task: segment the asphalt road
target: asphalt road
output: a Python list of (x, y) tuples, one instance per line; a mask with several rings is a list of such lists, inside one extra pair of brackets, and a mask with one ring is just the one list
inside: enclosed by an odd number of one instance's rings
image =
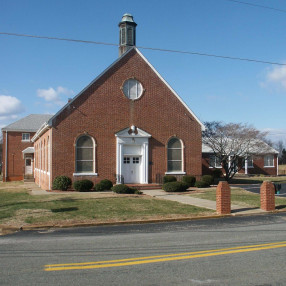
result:
[(220, 219), (197, 220), (184, 222), (155, 224), (67, 229), (22, 232), (0, 237), (0, 285), (176, 285), (286, 285), (286, 213), (245, 217), (235, 217)]
[[(239, 187), (249, 191), (255, 193), (259, 194), (260, 192), (260, 188), (261, 184), (248, 184), (250, 185), (244, 184), (246, 185), (233, 185), (233, 187)], [(286, 197), (286, 184), (284, 183), (283, 183), (279, 185), (281, 185), (281, 189), (279, 191), (279, 195), (277, 192), (276, 196), (285, 197)]]

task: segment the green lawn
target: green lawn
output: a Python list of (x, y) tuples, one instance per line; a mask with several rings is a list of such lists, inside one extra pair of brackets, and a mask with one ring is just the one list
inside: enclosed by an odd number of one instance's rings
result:
[[(247, 207), (259, 207), (260, 209), (260, 196), (259, 194), (255, 194), (240, 188), (232, 188), (231, 191), (231, 203)], [(200, 193), (195, 193), (190, 196), (192, 196), (204, 199), (213, 200), (211, 201), (216, 201), (216, 188), (211, 188), (206, 190), (205, 190)], [(286, 198), (282, 198), (276, 197), (275, 201), (276, 207), (276, 208), (280, 209), (282, 208), (286, 208)]]
[(69, 223), (79, 223), (110, 222), (132, 220), (146, 220), (164, 218), (187, 217), (202, 215), (213, 214), (210, 210), (182, 204), (170, 201), (162, 200), (145, 196), (136, 195), (109, 197), (93, 198), (88, 197), (84, 194), (74, 193), (76, 194), (61, 194), (57, 195), (53, 194), (49, 195), (33, 196), (25, 189), (23, 184), (17, 183), (13, 184), (16, 188), (12, 189), (10, 183), (0, 184), (0, 224), (19, 226), (27, 224), (50, 224), (59, 225)]

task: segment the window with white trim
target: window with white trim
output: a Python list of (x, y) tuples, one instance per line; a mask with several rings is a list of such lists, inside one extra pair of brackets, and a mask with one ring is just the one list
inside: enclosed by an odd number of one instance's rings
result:
[(266, 155), (264, 157), (264, 167), (274, 167), (274, 155), (270, 154)]
[[(253, 156), (248, 156), (247, 159), (247, 164), (248, 168), (253, 168)], [(245, 160), (242, 160), (242, 168), (245, 168)]]
[(28, 141), (29, 143), (30, 139), (30, 133), (22, 133), (22, 141)]
[(211, 155), (209, 161), (209, 167), (212, 168), (222, 168), (220, 159), (216, 156), (215, 155)]
[(93, 140), (90, 136), (84, 135), (77, 139), (76, 146), (76, 172), (79, 173), (93, 173), (94, 171), (94, 142)]
[(168, 163), (167, 166), (168, 172), (182, 172), (182, 165), (183, 167), (182, 160), (182, 145), (181, 141), (177, 138), (171, 138), (168, 143), (167, 148), (167, 159)]
[(141, 83), (138, 80), (131, 78), (127, 80), (126, 80), (123, 85), (123, 92), (126, 97), (132, 100), (134, 100), (140, 98), (143, 92), (143, 88)]

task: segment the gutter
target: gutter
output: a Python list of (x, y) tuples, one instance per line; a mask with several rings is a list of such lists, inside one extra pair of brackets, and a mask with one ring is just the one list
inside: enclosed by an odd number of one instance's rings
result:
[(49, 129), (51, 128), (51, 124), (50, 126), (46, 121), (38, 130), (31, 140), (33, 142), (34, 142), (44, 133)]

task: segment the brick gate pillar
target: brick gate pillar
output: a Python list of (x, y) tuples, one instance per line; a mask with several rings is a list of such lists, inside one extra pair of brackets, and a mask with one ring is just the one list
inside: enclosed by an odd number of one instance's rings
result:
[(220, 181), (218, 185), (216, 191), (216, 208), (217, 214), (230, 214), (231, 212), (231, 193), (230, 188), (228, 183), (224, 181)]
[(260, 195), (261, 209), (265, 211), (271, 211), (275, 210), (275, 188), (273, 183), (269, 181), (264, 181), (260, 188)]

